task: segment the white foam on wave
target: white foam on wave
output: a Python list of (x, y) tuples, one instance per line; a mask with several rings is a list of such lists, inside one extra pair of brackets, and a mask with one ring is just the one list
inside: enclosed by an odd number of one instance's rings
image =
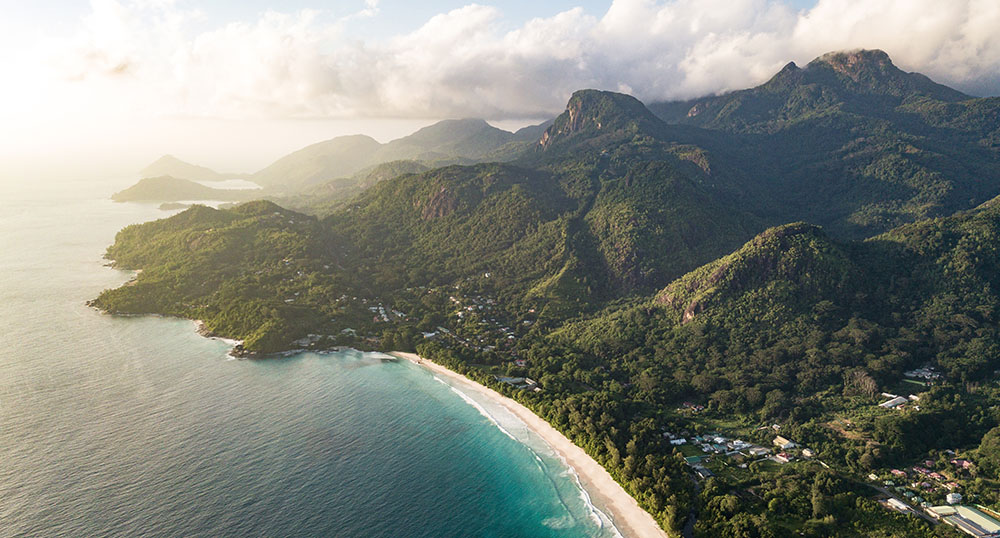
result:
[[(600, 530), (607, 532), (614, 538), (624, 538), (609, 516), (593, 504), (591, 496), (584, 486), (575, 468), (557, 451), (540, 436), (534, 434), (533, 438), (537, 437), (549, 452), (560, 461), (563, 467), (574, 480), (579, 496), (587, 511), (587, 515), (597, 525)], [(448, 386), (466, 402), (475, 408), (501, 431), (511, 439), (520, 443), (530, 451), (544, 474), (550, 474), (544, 461), (526, 439), (518, 439), (500, 424), (499, 420), (484, 407), (470, 396), (459, 389), (436, 376), (431, 376), (437, 381)], [(560, 528), (562, 524), (557, 517), (543, 524), (550, 528)], [(522, 420), (508, 411), (511, 419), (523, 425), (526, 432), (531, 431)], [(563, 503), (571, 514), (573, 512)], [(550, 525), (559, 525), (554, 527)]]
[(607, 530), (613, 533), (616, 538), (623, 538), (623, 536), (614, 524), (612, 519), (609, 516), (594, 505), (588, 491), (584, 487), (576, 470), (559, 454), (559, 458), (564, 464), (574, 479), (581, 498), (588, 510), (591, 518), (601, 529), (605, 529), (607, 524)]
[(497, 421), (495, 417), (491, 414), (481, 405), (465, 393), (453, 386), (449, 385), (450, 389), (461, 397), (465, 401), (476, 409), (502, 432), (514, 441), (520, 441), (514, 436)]
[(560, 517), (555, 517), (542, 520), (541, 524), (547, 528), (556, 529), (564, 529), (571, 528), (575, 521), (572, 516), (564, 516)]

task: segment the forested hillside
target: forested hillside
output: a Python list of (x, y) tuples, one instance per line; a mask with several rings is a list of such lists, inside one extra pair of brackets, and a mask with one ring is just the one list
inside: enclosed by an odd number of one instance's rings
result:
[(760, 155), (749, 159), (762, 173), (748, 189), (764, 188), (763, 205), (780, 222), (802, 219), (827, 227), (832, 233), (853, 238), (863, 238), (918, 219), (942, 216), (983, 203), (997, 194), (995, 180), (1000, 171), (1000, 98), (976, 99), (935, 83), (923, 75), (899, 71), (883, 51), (831, 52), (800, 68), (792, 62), (762, 86), (715, 97), (650, 105), (651, 109), (668, 123), (689, 125), (734, 135)]
[[(244, 340), (240, 351), (253, 353), (347, 345), (376, 349), (412, 349), (520, 399), (587, 450), (675, 535), (691, 516), (698, 536), (945, 536), (949, 530), (885, 509), (875, 501), (906, 490), (943, 504), (943, 481), (992, 508), (1000, 508), (998, 375), (1000, 350), (1000, 147), (995, 99), (975, 99), (896, 68), (883, 52), (860, 51), (825, 55), (801, 69), (791, 64), (761, 87), (705, 99), (647, 107), (629, 95), (591, 90), (578, 91), (550, 126), (509, 136), (474, 121), (454, 123), (456, 137), (431, 129), (410, 143), (506, 161), (434, 167), (402, 160), (370, 169), (349, 181), (312, 187), (334, 195), (289, 198), (299, 213), (270, 202), (252, 202), (227, 211), (196, 207), (168, 219), (123, 229), (107, 252), (119, 267), (143, 270), (131, 284), (102, 293), (93, 304), (112, 313), (161, 313), (201, 319), (212, 332)], [(942, 486), (893, 484), (889, 469), (931, 462)], [(771, 448), (778, 434), (798, 441), (801, 452), (747, 452), (746, 447)], [(538, 393), (497, 382), (494, 375), (538, 380)], [(878, 406), (883, 392), (899, 400), (891, 408)], [(977, 462), (957, 469), (949, 460)]]

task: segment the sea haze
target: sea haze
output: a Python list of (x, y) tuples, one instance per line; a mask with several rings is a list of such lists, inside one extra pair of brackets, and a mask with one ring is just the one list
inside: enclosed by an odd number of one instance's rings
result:
[(153, 205), (111, 203), (106, 197), (120, 185), (69, 184), (0, 188), (0, 353), (0, 536), (101, 536), (112, 535), (205, 536), (292, 536), (297, 535), (426, 537), (464, 536), (519, 537), (615, 536), (615, 528), (588, 504), (574, 475), (523, 424), (482, 402), (471, 402), (450, 385), (409, 362), (383, 362), (380, 355), (351, 352), (324, 354), (306, 353), (280, 359), (250, 361), (229, 359), (227, 343), (197, 336), (191, 321), (153, 317), (117, 318), (99, 314), (83, 304), (103, 289), (125, 283), (132, 275), (105, 267), (100, 255), (122, 226), (168, 215)]

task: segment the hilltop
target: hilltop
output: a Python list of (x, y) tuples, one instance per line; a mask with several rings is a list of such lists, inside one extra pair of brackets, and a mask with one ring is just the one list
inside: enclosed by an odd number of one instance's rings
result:
[(245, 176), (238, 174), (223, 174), (202, 166), (194, 165), (183, 161), (171, 155), (164, 155), (141, 171), (142, 177), (152, 177), (167, 176), (194, 181), (221, 181), (240, 178)]

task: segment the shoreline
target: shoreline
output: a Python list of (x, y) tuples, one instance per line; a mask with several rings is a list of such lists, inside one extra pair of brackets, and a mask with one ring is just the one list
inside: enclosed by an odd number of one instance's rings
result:
[(667, 538), (668, 536), (649, 513), (611, 477), (607, 470), (547, 422), (522, 404), (441, 365), (412, 353), (400, 352), (386, 352), (391, 356), (408, 360), (448, 379), (465, 389), (470, 390), (507, 409), (565, 460), (566, 464), (576, 472), (584, 489), (611, 519), (613, 523), (626, 538)]
[[(584, 493), (611, 521), (614, 526), (624, 538), (670, 538), (653, 517), (611, 476), (605, 468), (546, 421), (518, 402), (441, 365), (414, 353), (392, 351), (382, 353), (398, 359), (407, 360), (447, 379), (467, 390), (471, 391), (506, 409), (551, 448), (575, 474)], [(187, 318), (195, 324), (196, 333), (206, 338), (219, 340), (234, 347), (226, 354), (234, 359), (256, 358), (257, 354), (253, 352), (242, 352), (242, 341), (218, 336), (208, 331), (202, 320)], [(269, 353), (262, 356), (283, 356), (305, 352), (323, 352), (317, 350), (297, 349), (278, 353)], [(323, 351), (340, 351), (351, 346), (338, 346), (334, 349)]]

